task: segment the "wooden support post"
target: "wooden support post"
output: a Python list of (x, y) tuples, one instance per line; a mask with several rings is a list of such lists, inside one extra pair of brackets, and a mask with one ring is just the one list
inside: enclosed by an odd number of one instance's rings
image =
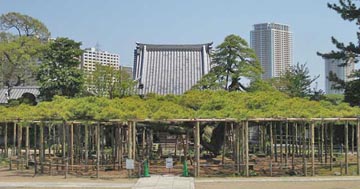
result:
[(22, 156), (21, 151), (22, 135), (22, 127), (19, 123), (18, 121), (17, 126), (17, 168), (19, 171), (19, 164), (21, 160)]
[(70, 155), (70, 161), (71, 169), (73, 172), (74, 158), (74, 123), (71, 123), (70, 128), (70, 149), (69, 153), (70, 151), (69, 157)]
[(324, 148), (325, 154), (325, 165), (327, 165), (328, 161), (328, 135), (329, 137), (328, 130), (328, 126), (326, 123), (324, 126), (324, 137), (325, 141), (324, 139), (325, 144), (324, 144), (325, 146), (325, 150)]
[[(66, 155), (66, 122), (63, 122), (62, 127), (62, 154), (63, 160), (63, 164), (64, 166), (66, 161), (67, 163), (66, 158), (67, 158)], [(65, 167), (62, 168), (65, 169)], [(67, 174), (66, 172), (65, 175)]]
[(282, 122), (279, 123), (280, 131), (280, 165), (282, 168), (283, 164), (283, 127)]
[(96, 177), (99, 178), (100, 162), (100, 140), (101, 140), (100, 138), (100, 134), (101, 126), (99, 122), (96, 127), (96, 143), (97, 149), (96, 147), (97, 151), (96, 149), (97, 156), (96, 169)]
[(330, 127), (330, 171), (334, 170), (333, 169), (333, 154), (334, 156), (333, 151), (333, 139), (334, 133), (333, 129), (334, 125), (333, 124), (329, 125)]
[(273, 132), (274, 136), (274, 148), (275, 158), (275, 162), (278, 162), (278, 155), (277, 140), (277, 131), (276, 133), (277, 129), (277, 124), (275, 121), (274, 130), (274, 134)]
[(296, 136), (294, 135), (296, 132), (297, 123), (293, 123), (292, 128), (292, 133), (291, 137), (292, 135), (292, 141), (291, 139), (292, 145), (292, 155), (291, 153), (292, 157), (291, 163), (292, 165), (292, 170), (295, 170), (295, 164), (294, 166), (295, 160), (295, 142), (296, 142), (294, 137)]
[(118, 158), (119, 166), (119, 170), (124, 167), (122, 167), (123, 157), (123, 137), (124, 131), (123, 126), (122, 128), (119, 124), (118, 126), (118, 130), (119, 134), (118, 143), (119, 141), (118, 146), (119, 149), (118, 150), (119, 155), (118, 156), (119, 160)]
[(85, 170), (87, 173), (88, 169), (88, 163), (89, 147), (89, 125), (86, 123), (84, 126), (84, 140), (85, 156)]
[(360, 175), (360, 145), (359, 147), (360, 143), (360, 122), (358, 118), (356, 128), (357, 138), (356, 142), (357, 152), (357, 175)]
[(298, 123), (295, 123), (295, 127), (294, 125), (295, 129), (295, 152), (298, 157), (299, 154), (299, 142), (298, 138), (299, 140), (298, 133)]
[(35, 123), (34, 128), (34, 176), (38, 173), (38, 169), (37, 156), (37, 126)]
[(315, 176), (315, 153), (314, 144), (315, 140), (314, 142), (315, 130), (315, 124), (313, 121), (311, 124), (311, 129), (310, 133), (311, 137), (311, 152), (312, 168), (312, 176)]
[(222, 151), (222, 166), (224, 166), (225, 152), (226, 147), (226, 143), (227, 135), (226, 137), (227, 127), (227, 123), (225, 123), (224, 128), (223, 142)]
[(325, 163), (324, 162), (323, 158), (324, 150), (324, 139), (325, 141), (324, 136), (324, 123), (322, 123), (321, 126), (321, 148), (320, 152), (321, 150), (320, 157), (321, 162), (320, 160), (321, 164)]
[(240, 134), (241, 136), (240, 132), (241, 131), (240, 129), (240, 125), (238, 124), (236, 124), (236, 161), (237, 173), (240, 173)]
[(269, 137), (270, 141), (270, 176), (272, 176), (272, 167), (273, 151), (273, 134), (272, 127), (272, 123), (271, 121), (269, 130), (270, 132), (270, 139)]
[(13, 145), (12, 152), (12, 156), (16, 156), (17, 155), (16, 150), (16, 132), (17, 134), (16, 129), (16, 123), (14, 120), (13, 125)]
[(27, 162), (25, 163), (26, 165), (24, 166), (28, 167), (29, 165), (28, 166), (29, 158), (29, 153), (30, 149), (29, 148), (29, 126), (26, 126), (26, 140), (25, 144), (26, 150), (25, 161)]
[(351, 153), (354, 154), (354, 143), (355, 139), (354, 141), (355, 135), (355, 125), (351, 125), (351, 132), (352, 130), (351, 137), (351, 150), (352, 148)]
[(302, 132), (302, 155), (304, 167), (303, 166), (304, 172), (304, 176), (307, 176), (307, 163), (306, 159), (307, 161), (306, 157), (307, 159), (306, 154), (306, 143), (307, 145), (306, 140), (306, 123), (303, 123), (302, 126), (302, 130), (301, 128)]
[(40, 142), (40, 173), (43, 174), (44, 172), (44, 123), (41, 123), (40, 128), (40, 138), (39, 136)]
[(136, 146), (137, 146), (136, 142), (136, 138), (137, 134), (136, 136), (137, 131), (136, 126), (136, 122), (132, 122), (132, 127), (133, 125), (132, 132), (132, 137), (133, 143), (132, 141), (133, 146), (132, 144), (133, 149), (132, 150), (133, 154), (132, 156), (135, 162), (136, 158), (136, 153), (137, 155)]
[(4, 142), (5, 154), (5, 158), (8, 158), (8, 124), (9, 123), (5, 122), (5, 132), (4, 130), (5, 133), (4, 138)]
[[(133, 148), (132, 131), (132, 122), (129, 121), (128, 124), (128, 130), (127, 134), (128, 134), (127, 138), (128, 150), (127, 148), (128, 155), (128, 159), (133, 159), (133, 151), (132, 153)], [(132, 171), (130, 170), (128, 170), (129, 177), (132, 173)]]
[(201, 154), (200, 149), (200, 122), (196, 122), (195, 129), (194, 138), (195, 140), (195, 163), (196, 161), (195, 168), (195, 175), (193, 176), (197, 177), (201, 175), (199, 173), (200, 171), (200, 152)]
[(248, 126), (248, 121), (246, 121), (245, 124), (245, 132), (244, 130), (245, 134), (244, 140), (245, 142), (245, 160), (246, 158), (245, 163), (245, 173), (248, 178), (249, 176), (249, 141), (248, 137), (249, 138), (248, 130), (249, 124)]
[(346, 144), (344, 144), (345, 150), (345, 175), (348, 175), (348, 159), (349, 147), (348, 142), (349, 144), (348, 137), (348, 120), (345, 125), (345, 139), (344, 143)]
[(286, 145), (285, 150), (285, 168), (288, 169), (288, 160), (289, 148), (288, 135), (289, 129), (289, 125), (288, 121), (286, 121), (285, 130), (285, 147)]

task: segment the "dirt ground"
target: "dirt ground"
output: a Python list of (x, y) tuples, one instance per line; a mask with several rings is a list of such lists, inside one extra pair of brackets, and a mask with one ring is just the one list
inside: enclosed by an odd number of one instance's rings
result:
[(287, 182), (247, 182), (243, 181), (239, 182), (218, 182), (200, 183), (196, 182), (195, 185), (196, 189), (218, 189), (222, 188), (231, 189), (259, 189), (263, 188), (270, 189), (360, 189), (360, 180), (356, 181), (306, 181), (298, 182), (294, 181), (290, 182), (286, 181)]
[(9, 172), (8, 168), (0, 168), (0, 182), (78, 182), (99, 183), (103, 182), (110, 183), (136, 183), (137, 179), (115, 178), (101, 178), (99, 179), (86, 177), (82, 178), (80, 177), (76, 177), (69, 175), (67, 179), (64, 178), (64, 176), (56, 176), (40, 175), (34, 176), (33, 170), (29, 171), (29, 170), (18, 171), (14, 170)]

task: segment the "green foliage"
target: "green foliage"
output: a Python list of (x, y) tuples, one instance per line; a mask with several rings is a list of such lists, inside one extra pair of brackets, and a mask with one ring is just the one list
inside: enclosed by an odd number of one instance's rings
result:
[(122, 70), (118, 70), (110, 66), (97, 63), (93, 72), (88, 74), (87, 81), (86, 85), (87, 85), (89, 92), (97, 96), (102, 97), (107, 97), (111, 99), (115, 97), (123, 97), (128, 96), (134, 94), (134, 87), (136, 84), (132, 79), (128, 73)]
[(47, 100), (51, 100), (53, 96), (58, 95), (70, 97), (73, 97), (81, 91), (83, 86), (84, 81), (82, 71), (78, 67), (80, 63), (79, 58), (83, 51), (80, 48), (81, 43), (72, 40), (67, 38), (57, 38), (56, 40), (51, 42), (48, 48), (45, 52), (42, 61), (42, 63), (38, 72), (37, 77), (40, 83), (40, 95), (43, 99)]
[(50, 33), (47, 28), (43, 23), (36, 19), (29, 16), (14, 12), (9, 12), (9, 13), (1, 15), (0, 18), (0, 29), (5, 31), (10, 30), (15, 30), (17, 35), (21, 37), (22, 36), (34, 36), (38, 38), (47, 40), (47, 39), (50, 35)]
[[(350, 63), (353, 62), (357, 63), (360, 53), (360, 47), (358, 42), (360, 40), (360, 36), (358, 32), (356, 34), (358, 40), (354, 43), (345, 44), (339, 41), (334, 37), (331, 38), (332, 42), (336, 47), (337, 49), (336, 51), (332, 50), (331, 52), (327, 53), (317, 53), (324, 58), (329, 59), (334, 59), (341, 60), (345, 63), (339, 66), (345, 66)], [(360, 96), (359, 97), (360, 81), (360, 69), (356, 69), (352, 75), (353, 79), (354, 80), (344, 81), (336, 76), (336, 74), (330, 74), (328, 79), (336, 83), (335, 86), (338, 89), (345, 89), (344, 93), (345, 95), (345, 101), (349, 103), (353, 106), (359, 106)], [(333, 3), (328, 3), (328, 8), (332, 9), (338, 13), (343, 19), (350, 22), (354, 22), (357, 27), (360, 28), (360, 24), (359, 19), (360, 11), (359, 4), (352, 0), (339, 0), (339, 4)]]
[(125, 121), (133, 119), (168, 120), (166, 119), (192, 119), (201, 118), (205, 119), (218, 118), (231, 118), (242, 120), (252, 118), (284, 118), (288, 117), (301, 118), (353, 117), (357, 117), (360, 113), (360, 108), (356, 107), (351, 107), (345, 103), (341, 103), (336, 105), (329, 101), (312, 101), (302, 98), (292, 98), (285, 94), (275, 90), (274, 91), (242, 92), (229, 92), (222, 90), (217, 91), (190, 91), (183, 95), (179, 96), (170, 95), (164, 96), (152, 95), (145, 98), (141, 98), (137, 96), (133, 96), (122, 98), (109, 99), (104, 97), (94, 97), (68, 98), (60, 96), (55, 96), (51, 102), (45, 101), (40, 103), (36, 106), (31, 106), (24, 104), (18, 106), (8, 107), (4, 107), (0, 106), (0, 120), (12, 120), (16, 119), (27, 120), (62, 120), (107, 121), (113, 119)]
[(262, 71), (254, 51), (250, 48), (245, 40), (238, 36), (233, 34), (226, 37), (223, 43), (216, 47), (215, 52), (213, 55), (212, 68), (209, 73), (200, 80), (197, 85), (194, 86), (194, 89), (223, 89), (231, 91), (238, 90), (246, 90), (246, 87), (240, 82), (242, 78), (247, 78), (253, 81), (260, 78), (260, 75)]
[(308, 97), (313, 94), (314, 90), (312, 92), (311, 85), (314, 81), (320, 77), (318, 76), (311, 78), (310, 73), (309, 75), (309, 70), (306, 66), (306, 64), (301, 64), (297, 63), (295, 66), (291, 66), (287, 71), (278, 78), (274, 78), (272, 81), (273, 86), (279, 90), (287, 94), (292, 97), (302, 97), (300, 98)]
[(0, 74), (1, 85), (9, 87), (18, 86), (23, 84), (32, 85), (34, 84), (35, 72), (38, 65), (37, 63), (41, 56), (45, 46), (45, 43), (50, 35), (45, 25), (38, 20), (29, 16), (20, 14), (21, 13), (9, 12), (11, 13), (4, 14), (0, 16), (0, 65), (1, 63)]

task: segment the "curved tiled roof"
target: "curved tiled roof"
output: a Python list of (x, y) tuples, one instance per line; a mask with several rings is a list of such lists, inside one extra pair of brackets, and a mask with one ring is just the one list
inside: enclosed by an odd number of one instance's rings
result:
[[(9, 99), (17, 99), (21, 97), (22, 97), (22, 95), (26, 93), (30, 93), (34, 95), (35, 97), (39, 95), (40, 93), (39, 88), (41, 87), (37, 86), (13, 86), (10, 91), (10, 95)], [(7, 95), (8, 91), (8, 88), (4, 88), (0, 89), (0, 104), (8, 103), (8, 99)]]
[(194, 44), (154, 44), (136, 43), (137, 46), (134, 52), (134, 59), (133, 76), (135, 80), (139, 81), (140, 94), (154, 93), (163, 95), (170, 94), (175, 94), (177, 95), (182, 94), (188, 90), (199, 81), (201, 77), (208, 73), (210, 69), (210, 51), (212, 43)]

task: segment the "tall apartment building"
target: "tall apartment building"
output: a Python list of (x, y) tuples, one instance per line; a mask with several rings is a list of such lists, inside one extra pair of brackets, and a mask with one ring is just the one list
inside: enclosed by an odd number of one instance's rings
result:
[(293, 55), (292, 50), (293, 50), (292, 43), (292, 33), (288, 25), (279, 24), (275, 23), (262, 23), (260, 24), (255, 24), (254, 29), (250, 33), (250, 44), (251, 48), (255, 50), (255, 52), (258, 57), (264, 72), (262, 75), (262, 79), (267, 79), (275, 77), (278, 77), (288, 69), (292, 64)]
[(203, 76), (209, 72), (211, 59), (209, 54), (212, 47), (212, 43), (182, 45), (184, 44), (174, 45), (152, 44), (146, 44), (138, 43), (134, 52), (133, 78), (139, 82), (139, 93), (141, 94), (154, 93), (163, 95), (168, 94), (182, 94), (188, 90), (200, 80), (202, 76)]
[(95, 48), (86, 48), (81, 58), (81, 67), (85, 72), (90, 73), (94, 71), (96, 63), (98, 63), (102, 65), (108, 65), (118, 70), (120, 65), (119, 59), (119, 55), (117, 54), (115, 54), (104, 51), (99, 50)]
[(329, 80), (329, 76), (331, 72), (336, 75), (339, 79), (346, 81), (350, 81), (352, 79), (349, 77), (354, 70), (355, 69), (355, 65), (354, 61), (349, 60), (345, 66), (344, 63), (346, 63), (342, 60), (332, 59), (324, 59), (325, 61), (325, 77), (326, 75), (325, 82), (325, 90), (326, 94), (343, 94), (345, 90), (339, 89), (334, 89), (333, 86), (335, 83)]

